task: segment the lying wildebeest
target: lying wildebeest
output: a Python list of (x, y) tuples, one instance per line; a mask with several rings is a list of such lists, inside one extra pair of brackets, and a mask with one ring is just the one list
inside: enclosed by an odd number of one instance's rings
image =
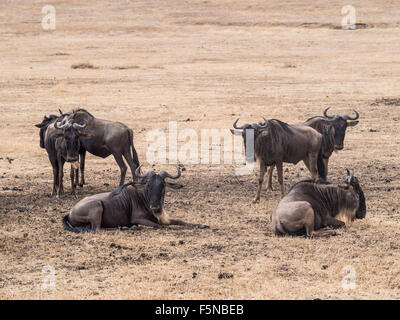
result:
[[(334, 235), (335, 230), (320, 230), (327, 227), (336, 228), (342, 227), (356, 218), (361, 219), (365, 217), (366, 213), (366, 208), (365, 197), (357, 179), (351, 170), (347, 170), (347, 178), (345, 184), (318, 183), (314, 181), (310, 180), (301, 181), (293, 185), (288, 193), (279, 203), (276, 209), (271, 215), (273, 232), (277, 235), (291, 234), (293, 235), (306, 234), (308, 237)], [(338, 219), (346, 220), (345, 222)]]
[[(105, 158), (112, 154), (120, 168), (121, 174), (120, 181), (120, 185), (124, 184), (127, 168), (124, 162), (123, 157), (124, 157), (128, 164), (132, 174), (132, 178), (134, 179), (134, 174), (136, 169), (139, 165), (138, 157), (135, 149), (133, 145), (133, 131), (122, 123), (99, 119), (96, 118), (84, 109), (77, 109), (64, 115), (67, 115), (67, 119), (73, 120), (77, 123), (82, 124), (86, 124), (85, 127), (84, 133), (91, 136), (81, 140), (81, 145), (83, 149), (96, 156)], [(82, 180), (84, 183), (84, 174), (85, 152), (82, 152), (81, 163), (80, 163)], [(69, 142), (69, 137), (65, 139)]]
[(160, 228), (164, 225), (181, 225), (204, 228), (209, 226), (202, 224), (192, 224), (170, 218), (164, 210), (165, 187), (168, 186), (175, 189), (181, 188), (183, 186), (165, 181), (166, 178), (177, 179), (181, 176), (181, 170), (177, 167), (178, 172), (176, 176), (172, 176), (167, 171), (162, 171), (158, 174), (151, 170), (141, 177), (140, 172), (140, 165), (136, 170), (137, 181), (133, 181), (117, 188), (112, 192), (99, 194), (84, 198), (73, 207), (68, 215), (63, 218), (63, 224), (65, 229), (74, 232), (86, 232), (90, 230), (94, 232), (100, 228), (130, 227), (134, 225), (142, 225), (156, 228)]
[[(63, 168), (65, 161), (71, 162), (71, 180), (72, 194), (76, 197), (75, 189), (79, 179), (79, 171), (76, 165), (78, 156), (72, 158), (68, 156), (67, 148), (80, 151), (79, 145), (67, 145), (66, 141), (62, 135), (60, 135), (61, 132), (55, 128), (55, 122), (59, 120), (65, 121), (64, 117), (60, 117), (49, 114), (44, 116), (44, 118), (40, 124), (35, 124), (36, 127), (40, 128), (40, 147), (46, 149), (53, 171), (53, 186), (52, 195), (57, 195), (59, 198), (63, 192)], [(75, 130), (76, 130), (80, 127), (78, 124), (74, 124)], [(70, 150), (69, 154), (71, 154)]]
[[(281, 196), (283, 197), (285, 193), (283, 181), (283, 162), (296, 164), (300, 161), (303, 161), (315, 180), (318, 176), (325, 177), (322, 159), (324, 148), (332, 148), (334, 132), (332, 126), (327, 126), (324, 130), (324, 135), (322, 135), (314, 129), (308, 126), (300, 124), (290, 125), (279, 120), (275, 119), (267, 120), (264, 117), (264, 124), (245, 124), (239, 127), (237, 125), (238, 119), (234, 122), (233, 127), (238, 130), (242, 130), (242, 135), (246, 149), (247, 144), (246, 142), (247, 130), (254, 130), (254, 158), (260, 162), (260, 172), (258, 190), (254, 202), (259, 201), (264, 176), (268, 167), (276, 165), (278, 170), (278, 178), (281, 188)], [(268, 185), (266, 190), (270, 189), (270, 185)]]
[[(359, 114), (356, 110), (352, 110), (355, 112), (355, 116), (353, 117), (346, 115), (341, 116), (336, 114), (331, 116), (326, 113), (331, 107), (327, 107), (324, 111), (322, 116), (317, 116), (307, 119), (303, 124), (307, 125), (313, 128), (323, 135), (327, 125), (329, 126), (332, 125), (334, 129), (334, 145), (327, 141), (323, 142), (324, 146), (324, 151), (322, 154), (322, 159), (325, 169), (325, 171), (323, 179), (327, 179), (329, 159), (332, 154), (334, 150), (342, 150), (344, 145), (344, 141), (346, 130), (348, 126), (353, 126), (357, 125), (359, 121), (353, 121), (359, 119)], [(272, 191), (272, 178), (274, 166), (269, 166), (267, 174), (267, 189)]]

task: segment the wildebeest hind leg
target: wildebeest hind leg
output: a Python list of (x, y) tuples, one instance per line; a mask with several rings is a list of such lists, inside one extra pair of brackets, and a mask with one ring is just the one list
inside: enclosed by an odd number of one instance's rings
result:
[(103, 213), (103, 206), (100, 202), (99, 204), (92, 208), (91, 209), (89, 215), (90, 226), (92, 231), (95, 232), (96, 232), (96, 230), (101, 228), (102, 219)]
[(125, 151), (123, 155), (130, 168), (132, 176), (132, 180), (134, 179), (135, 175), (136, 166), (135, 165), (132, 158), (130, 151), (128, 150), (129, 151)]
[(263, 182), (264, 176), (266, 171), (266, 167), (261, 161), (260, 164), (260, 173), (259, 177), (257, 193), (255, 199), (254, 197), (253, 203), (258, 202), (260, 198), (260, 195)]
[(126, 164), (124, 162), (121, 154), (117, 153), (113, 154), (113, 155), (116, 161), (120, 168), (121, 173), (120, 184), (121, 185), (123, 185), (124, 184), (127, 168)]

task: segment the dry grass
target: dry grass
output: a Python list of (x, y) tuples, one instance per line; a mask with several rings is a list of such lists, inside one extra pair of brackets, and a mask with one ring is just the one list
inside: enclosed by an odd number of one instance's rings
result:
[(90, 63), (86, 62), (85, 63), (81, 63), (73, 64), (71, 66), (72, 69), (96, 69), (98, 68), (94, 66)]
[[(354, 1), (358, 22), (367, 24), (365, 29), (340, 30), (341, 8), (347, 1), (302, 1), (254, 1), (248, 3), (229, 0), (204, 2), (171, 0), (161, 7), (158, 1), (97, 1), (90, 5), (75, 1), (53, 0), (57, 13), (57, 30), (45, 33), (36, 19), (44, 2), (34, 1), (0, 5), (0, 16), (11, 17), (2, 24), (0, 49), (2, 77), (0, 89), (0, 186), (11, 190), (0, 189), (0, 299), (94, 298), (124, 298), (297, 299), (367, 299), (400, 298), (400, 237), (398, 149), (400, 108), (384, 99), (399, 99), (400, 85), (398, 78), (398, 9), (394, 1)], [(281, 119), (290, 123), (301, 121), (320, 113), (326, 105), (341, 114), (357, 108), (361, 115), (359, 126), (348, 129), (344, 150), (331, 156), (330, 177), (337, 182), (343, 179), (346, 167), (353, 168), (364, 188), (367, 200), (367, 217), (340, 231), (340, 235), (327, 239), (277, 238), (271, 234), (269, 215), (279, 202), (279, 191), (274, 191), (256, 205), (250, 202), (256, 190), (256, 174), (237, 178), (231, 165), (187, 165), (181, 180), (186, 188), (166, 193), (166, 206), (171, 216), (210, 225), (210, 229), (196, 230), (174, 227), (157, 230), (141, 228), (120, 232), (76, 235), (62, 230), (61, 219), (76, 202), (68, 194), (61, 200), (51, 199), (51, 168), (44, 150), (39, 148), (38, 129), (33, 126), (47, 113), (57, 113), (61, 105), (63, 112), (81, 106), (100, 118), (122, 121), (134, 130), (136, 149), (146, 168), (147, 131), (155, 127), (166, 130), (170, 120), (178, 121), (178, 128), (229, 128), (238, 116), (245, 122), (261, 120), (261, 116)], [(119, 178), (119, 169), (112, 158), (103, 159), (87, 156), (87, 186), (79, 190), (79, 197), (112, 190)], [(42, 290), (42, 267), (52, 265), (57, 273), (56, 291)], [(341, 286), (343, 266), (355, 267), (357, 285), (355, 290), (345, 291)], [(303, 164), (297, 164), (284, 173), (286, 186), (308, 176)], [(90, 66), (122, 66), (114, 71), (107, 68), (70, 70), (75, 61), (90, 61)], [(69, 191), (69, 173), (65, 169), (65, 188)], [(24, 191), (12, 191), (13, 186)]]

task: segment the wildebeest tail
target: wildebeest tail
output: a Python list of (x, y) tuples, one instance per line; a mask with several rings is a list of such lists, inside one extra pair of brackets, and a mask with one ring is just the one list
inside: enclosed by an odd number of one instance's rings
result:
[(86, 233), (91, 232), (90, 230), (84, 227), (73, 227), (69, 224), (68, 217), (69, 216), (68, 214), (63, 217), (62, 222), (65, 230), (67, 230), (71, 232), (78, 233)]
[(133, 161), (137, 168), (140, 165), (137, 153), (134, 147), (133, 142), (133, 132), (130, 128), (129, 133), (129, 140), (131, 148), (132, 153), (132, 157)]
[(322, 148), (321, 148), (318, 155), (317, 163), (317, 167), (319, 178), (326, 180), (326, 171), (325, 166), (323, 161), (322, 152)]

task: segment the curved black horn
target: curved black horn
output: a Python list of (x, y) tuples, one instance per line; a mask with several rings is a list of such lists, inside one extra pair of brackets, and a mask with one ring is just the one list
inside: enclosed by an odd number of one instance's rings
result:
[(146, 173), (145, 175), (140, 175), (140, 170), (142, 166), (143, 165), (139, 165), (136, 169), (135, 172), (135, 176), (139, 178), (144, 178), (146, 177)]
[(240, 127), (237, 126), (237, 122), (238, 122), (240, 118), (237, 118), (233, 124), (233, 127), (236, 129), (243, 129), (244, 127), (244, 125)]
[(87, 125), (87, 122), (85, 120), (85, 123), (81, 125), (77, 124), (79, 123), (75, 123), (74, 122), (73, 127), (78, 130), (80, 129), (84, 129)]
[(358, 114), (357, 110), (353, 109), (354, 113), (356, 114), (355, 117), (350, 117), (349, 115), (345, 115), (342, 117), (346, 120), (357, 120), (359, 117), (359, 112)]
[(333, 118), (333, 116), (329, 116), (327, 113), (327, 112), (330, 108), (331, 107), (327, 107), (327, 109), (326, 107), (323, 113), (323, 114), (326, 118), (331, 119)]
[(67, 121), (63, 124), (60, 126), (57, 124), (59, 123), (57, 120), (54, 124), (54, 127), (57, 129), (62, 129), (66, 127), (69, 123), (69, 121)]
[(264, 124), (261, 125), (260, 128), (264, 128), (267, 127), (268, 123), (268, 120), (264, 117), (262, 117), (264, 121)]
[(178, 179), (181, 175), (181, 171), (179, 167), (180, 166), (176, 166), (177, 170), (177, 175), (175, 176), (170, 175), (169, 173), (165, 171), (161, 171), (159, 174), (160, 177), (164, 179), (167, 178), (174, 179)]
[(64, 115), (61, 109), (60, 108), (58, 109), (61, 116), (63, 116)]
[(353, 171), (346, 168), (347, 174), (347, 178), (346, 180), (347, 184), (351, 184), (350, 183), (352, 180), (354, 176), (354, 175)]

